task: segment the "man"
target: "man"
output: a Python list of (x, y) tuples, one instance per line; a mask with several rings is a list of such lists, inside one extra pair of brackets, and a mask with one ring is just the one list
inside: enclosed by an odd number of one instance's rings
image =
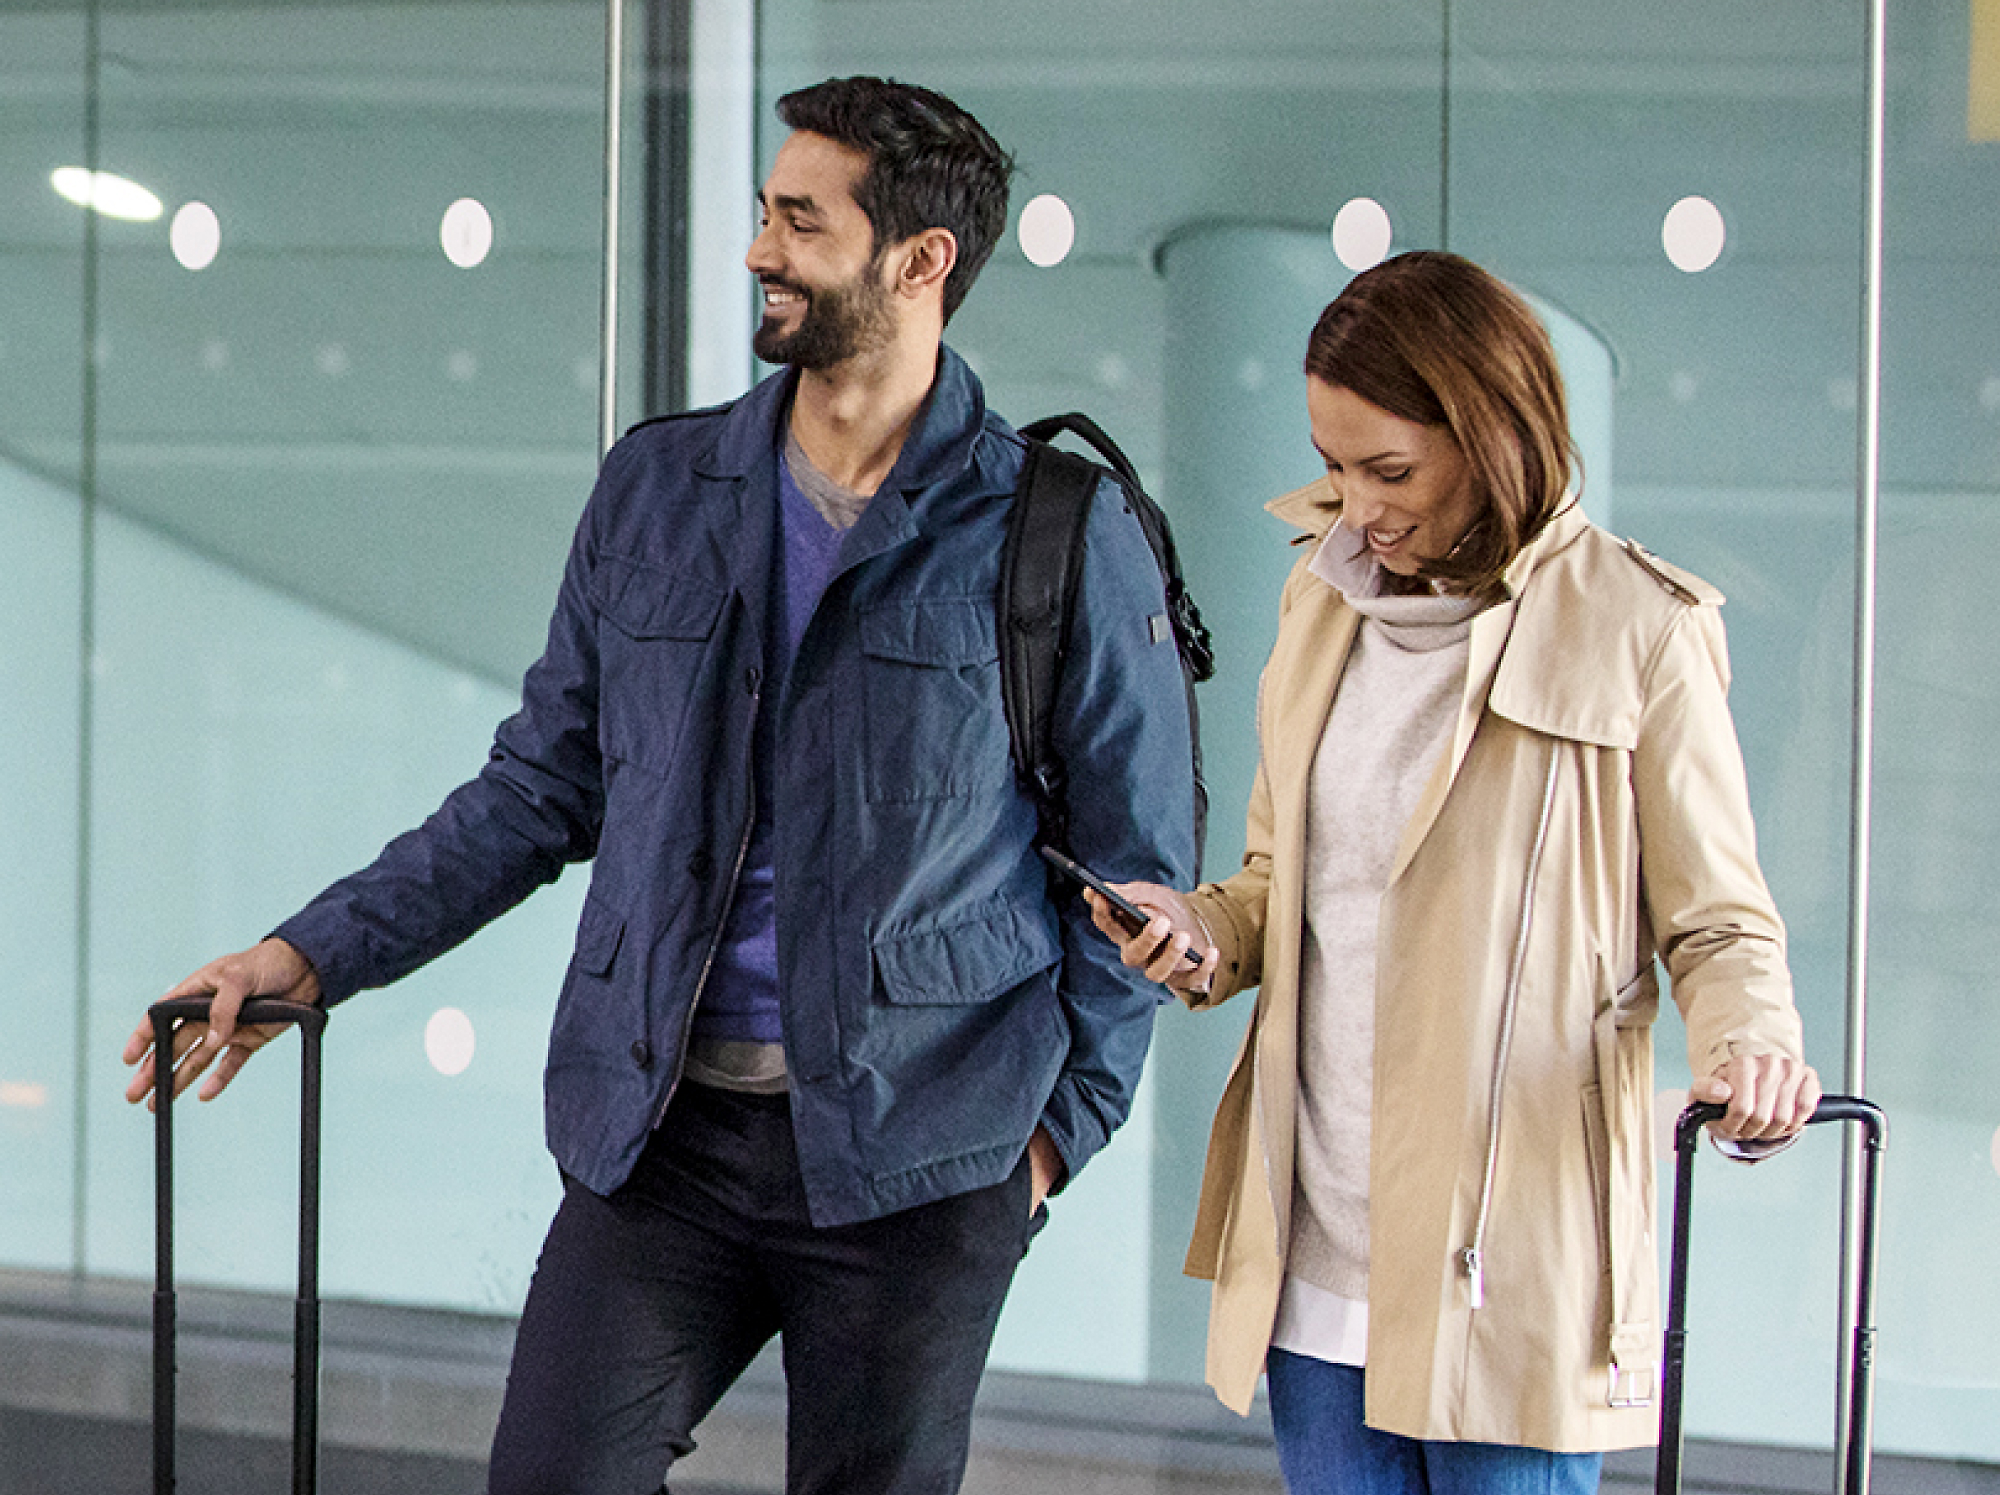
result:
[[(544, 652), (481, 773), (363, 871), (336, 884), (257, 947), (203, 966), (172, 994), (215, 993), (211, 1025), (186, 1028), (174, 1084), (214, 1096), (273, 1033), (233, 1023), (248, 993), (330, 1003), (407, 974), (585, 857), (596, 862), (550, 1040), (546, 1131), (566, 1185), (525, 1306), (489, 1476), (494, 1495), (643, 1495), (693, 1443), (691, 1431), (765, 1341), (782, 1336), (788, 1386), (791, 1491), (951, 1491), (962, 1477), (974, 1392), (1008, 1283), (1050, 1191), (1075, 1174), (1126, 1114), (1150, 1033), (1154, 990), (1124, 968), (1076, 898), (1053, 899), (1034, 851), (1035, 811), (1013, 777), (998, 683), (995, 593), (1004, 524), (1024, 453), (941, 332), (1004, 228), (1010, 161), (974, 119), (934, 92), (853, 78), (788, 94), (778, 112), (792, 130), (760, 195), (763, 223), (747, 261), (765, 291), (757, 352), (788, 367), (732, 406), (643, 424), (609, 454), (575, 540)], [(1094, 502), (1058, 719), (1076, 856), (1115, 877), (1186, 884), (1193, 869), (1189, 729), (1157, 571), (1136, 521), (1108, 484)], [(136, 1101), (155, 1080), (144, 1024), (126, 1047)]]

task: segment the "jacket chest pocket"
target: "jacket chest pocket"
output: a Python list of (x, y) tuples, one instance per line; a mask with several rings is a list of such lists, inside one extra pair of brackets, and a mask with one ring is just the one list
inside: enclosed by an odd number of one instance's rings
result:
[(727, 594), (723, 588), (671, 575), (664, 568), (629, 557), (603, 556), (592, 579), (592, 593), (602, 624), (598, 632), (600, 659), (599, 739), (606, 757), (665, 775), (674, 763)]
[(997, 634), (991, 598), (917, 600), (876, 606), (860, 615), (868, 796), (871, 803), (928, 800), (984, 793), (1008, 782), (1010, 767), (1005, 720), (1000, 697)]

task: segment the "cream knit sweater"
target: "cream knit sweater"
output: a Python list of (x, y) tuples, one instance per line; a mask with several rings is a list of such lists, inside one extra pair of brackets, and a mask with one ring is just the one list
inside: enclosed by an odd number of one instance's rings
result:
[[(1309, 793), (1306, 846), (1307, 886), (1301, 1016), (1297, 1168), (1288, 1275), (1360, 1307), (1367, 1298), (1369, 1154), (1378, 911), (1400, 837), (1450, 738), (1463, 692), (1471, 623), (1481, 604), (1463, 597), (1382, 595), (1383, 574), (1354, 534), (1336, 525), (1313, 562), (1314, 571), (1339, 589), (1362, 617), (1318, 748)], [(1312, 1354), (1313, 1345), (1290, 1342), (1286, 1347)]]

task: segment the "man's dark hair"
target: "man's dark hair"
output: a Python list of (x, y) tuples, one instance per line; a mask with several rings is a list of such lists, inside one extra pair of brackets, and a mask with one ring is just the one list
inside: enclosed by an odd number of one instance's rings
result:
[(948, 323), (1005, 230), (1013, 160), (971, 115), (941, 94), (916, 86), (870, 76), (829, 80), (782, 96), (775, 106), (780, 120), (792, 129), (819, 135), (866, 154), (869, 164), (853, 195), (870, 222), (877, 251), (935, 226), (949, 230), (957, 241), (957, 260), (943, 287), (943, 316)]

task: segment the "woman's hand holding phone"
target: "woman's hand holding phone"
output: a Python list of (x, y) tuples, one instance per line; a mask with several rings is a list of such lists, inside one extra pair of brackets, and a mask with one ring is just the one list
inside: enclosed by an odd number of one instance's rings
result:
[(1122, 963), (1179, 992), (1199, 994), (1208, 992), (1219, 953), (1210, 943), (1182, 897), (1171, 889), (1148, 883), (1115, 884), (1113, 890), (1150, 917), (1135, 930), (1129, 917), (1095, 889), (1085, 891), (1096, 927), (1120, 946)]
[(1177, 991), (1198, 994), (1207, 992), (1219, 955), (1182, 895), (1165, 886), (1143, 882), (1111, 884), (1053, 850), (1043, 849), (1043, 857), (1082, 886), (1095, 926), (1120, 947), (1122, 963)]

